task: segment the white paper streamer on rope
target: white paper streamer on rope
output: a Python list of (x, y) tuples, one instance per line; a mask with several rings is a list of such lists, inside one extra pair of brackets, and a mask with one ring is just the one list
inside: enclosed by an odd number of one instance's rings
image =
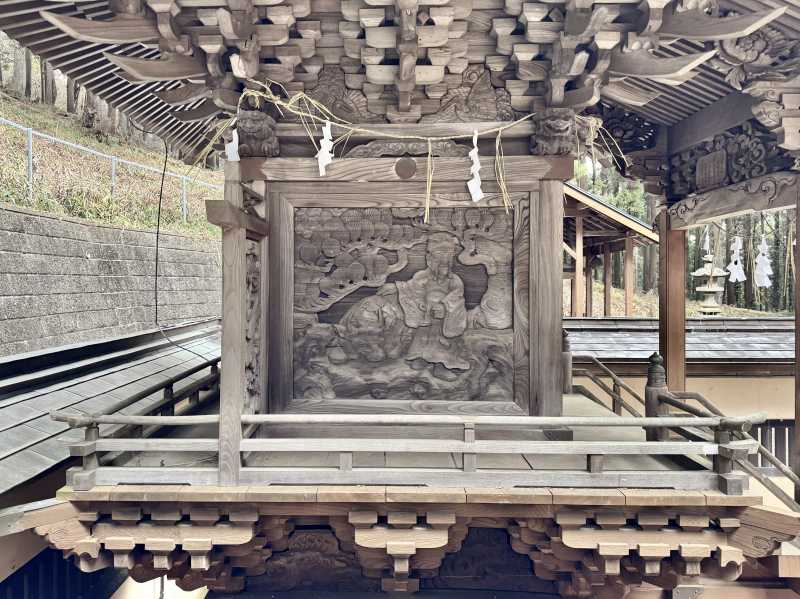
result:
[(233, 128), (231, 133), (232, 137), (231, 141), (225, 144), (226, 161), (236, 162), (240, 160), (238, 149), (239, 142), (238, 141), (238, 132), (236, 128)]
[(331, 127), (332, 127), (330, 120), (325, 122), (322, 128), (323, 133), (323, 137), (320, 141), (320, 148), (316, 156), (318, 163), (320, 176), (324, 176), (326, 173), (326, 166), (332, 163), (333, 156), (332, 152), (333, 144)]
[(470, 171), (473, 177), (466, 183), (473, 202), (477, 202), (484, 198), (484, 193), (482, 192), (481, 185), (480, 171), (481, 167), (479, 157), (479, 152), (477, 144), (478, 136), (477, 130), (475, 130), (473, 134), (473, 149), (469, 152), (469, 156), (472, 161)]
[(731, 262), (728, 264), (727, 269), (730, 273), (729, 281), (734, 283), (738, 282), (742, 282), (746, 280), (746, 276), (744, 272), (741, 256), (743, 245), (741, 237), (736, 236), (731, 245)]
[(758, 248), (759, 252), (755, 260), (756, 269), (755, 270), (754, 281), (757, 287), (762, 287), (766, 288), (771, 287), (771, 283), (770, 276), (773, 275), (773, 271), (771, 267), (771, 261), (768, 255), (769, 248), (765, 238), (762, 236), (761, 242)]
[(704, 252), (706, 255), (710, 253), (710, 230), (707, 228), (705, 232), (705, 238), (703, 244), (703, 248)]

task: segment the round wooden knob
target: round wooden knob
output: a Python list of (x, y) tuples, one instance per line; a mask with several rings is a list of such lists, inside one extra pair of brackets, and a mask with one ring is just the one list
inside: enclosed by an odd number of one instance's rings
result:
[(412, 178), (416, 173), (417, 167), (416, 162), (413, 158), (407, 157), (402, 157), (395, 164), (395, 172), (400, 179), (406, 180)]

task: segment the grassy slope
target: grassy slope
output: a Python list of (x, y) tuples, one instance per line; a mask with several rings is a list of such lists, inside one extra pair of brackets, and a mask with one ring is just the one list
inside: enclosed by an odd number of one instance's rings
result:
[[(27, 188), (26, 139), (24, 132), (0, 124), (0, 200), (52, 213), (74, 216), (126, 227), (151, 228), (155, 225), (161, 174), (117, 164), (115, 195), (111, 198), (111, 164), (109, 160), (93, 156), (69, 147), (34, 138), (34, 196), (29, 200)], [(47, 134), (126, 160), (152, 166), (160, 171), (163, 164), (163, 153), (128, 144), (118, 137), (101, 135), (82, 126), (78, 117), (60, 113), (50, 107), (23, 102), (0, 91), (0, 116)], [(181, 183), (179, 178), (166, 177), (162, 214), (162, 227), (171, 231), (204, 236), (218, 236), (218, 230), (205, 222), (204, 200), (221, 198), (221, 191), (197, 185), (196, 180), (220, 186), (223, 181), (222, 172), (193, 168), (170, 158), (167, 167), (168, 172), (190, 176), (191, 181), (186, 185), (190, 219), (184, 224), (180, 216)]]

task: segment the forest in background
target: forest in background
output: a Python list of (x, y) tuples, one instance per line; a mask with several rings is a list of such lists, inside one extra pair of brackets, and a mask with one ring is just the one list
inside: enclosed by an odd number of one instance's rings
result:
[[(690, 274), (703, 266), (703, 244), (708, 234), (715, 266), (726, 268), (731, 259), (731, 246), (736, 236), (741, 237), (743, 244), (742, 258), (747, 281), (733, 284), (726, 279), (719, 302), (725, 306), (770, 313), (789, 314), (794, 312), (794, 265), (793, 248), (795, 225), (795, 209), (747, 214), (689, 230), (687, 234), (687, 275), (686, 279), (687, 299), (697, 301), (703, 298), (695, 290), (700, 283)], [(654, 222), (661, 201), (661, 197), (645, 193), (642, 183), (624, 178), (613, 168), (585, 161), (576, 163), (575, 184), (605, 201), (650, 225)], [(639, 248), (635, 254), (636, 276), (636, 291), (640, 294), (657, 294), (658, 268), (658, 247), (652, 245), (645, 249)], [(771, 287), (760, 288), (755, 285), (755, 262), (762, 237), (766, 240), (772, 270)], [(612, 278), (614, 287), (622, 287), (622, 256), (618, 252), (614, 257)], [(602, 282), (602, 269), (595, 269), (596, 282)]]

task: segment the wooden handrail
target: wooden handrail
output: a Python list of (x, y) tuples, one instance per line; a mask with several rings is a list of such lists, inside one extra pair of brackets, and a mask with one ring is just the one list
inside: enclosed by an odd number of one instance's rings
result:
[[(245, 414), (240, 417), (243, 424), (303, 424), (354, 425), (441, 425), (525, 426), (535, 429), (565, 426), (570, 427), (626, 427), (665, 428), (687, 425), (735, 430), (766, 422), (766, 413), (755, 413), (749, 416), (692, 418), (687, 416), (661, 417), (583, 417), (561, 416), (552, 417), (506, 416), (405, 415), (307, 414)], [(54, 411), (50, 416), (55, 420), (68, 423), (72, 427), (76, 428), (102, 424), (159, 425), (174, 425), (211, 424), (219, 422), (219, 415), (175, 416), (81, 415), (70, 412)]]
[[(721, 411), (709, 400), (697, 392), (670, 392), (665, 403), (686, 411), (690, 413), (699, 413), (705, 415), (711, 415), (722, 416)], [(796, 487), (800, 487), (800, 477), (793, 471), (768, 449), (747, 431), (742, 431), (738, 434), (745, 439), (758, 442), (757, 453), (761, 455), (783, 475), (790, 479)], [(679, 400), (692, 400), (696, 401), (708, 411), (702, 412), (696, 409), (692, 410), (683, 402)]]
[(616, 383), (644, 406), (645, 402), (644, 398), (639, 394), (599, 360), (596, 357), (588, 355), (575, 355), (573, 359), (587, 360), (594, 364), (604, 372)]
[(152, 385), (112, 405), (96, 415), (104, 415), (116, 413), (151, 395), (174, 385), (189, 376), (210, 367), (216, 367), (220, 360), (220, 356), (206, 361), (205, 361), (179, 374), (169, 378), (163, 381)]

